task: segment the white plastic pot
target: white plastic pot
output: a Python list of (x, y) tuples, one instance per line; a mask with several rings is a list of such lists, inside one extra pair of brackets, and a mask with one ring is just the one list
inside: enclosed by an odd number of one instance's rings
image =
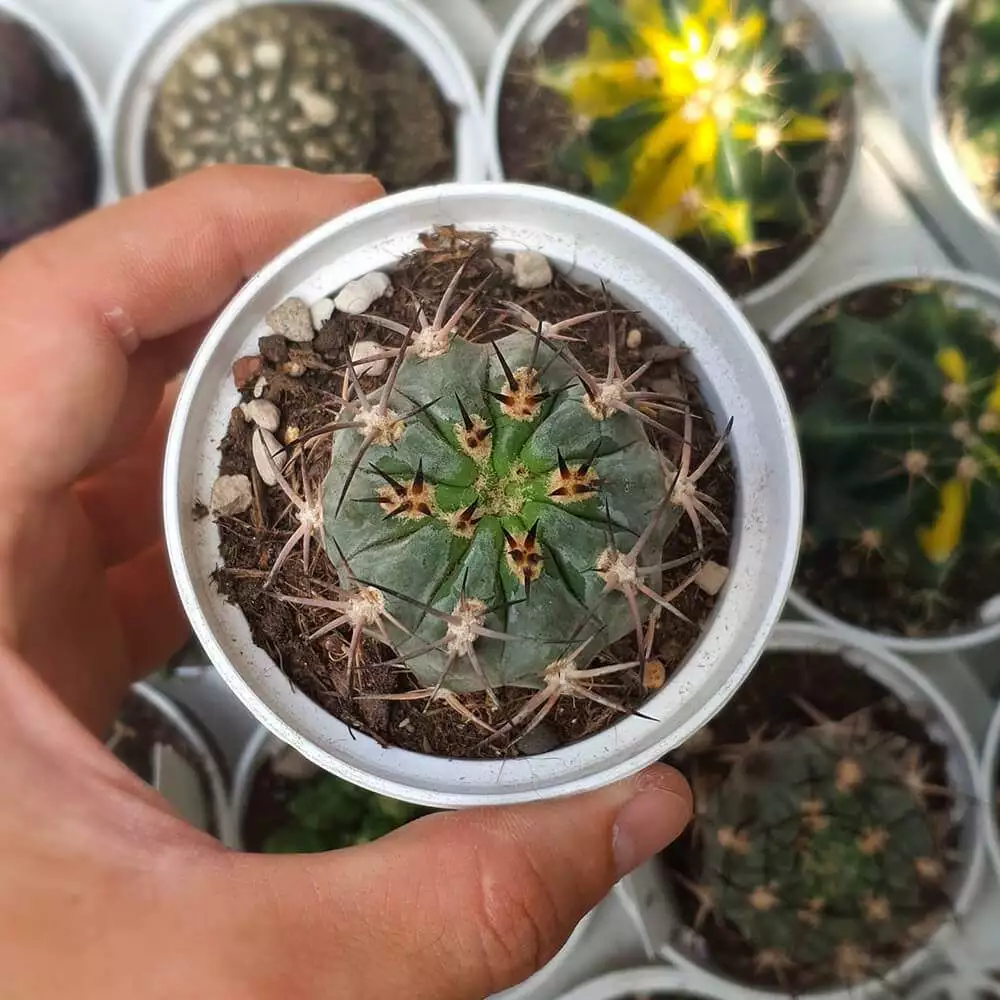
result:
[[(781, 624), (768, 643), (768, 652), (806, 652), (839, 655), (890, 691), (922, 721), (930, 737), (947, 750), (948, 785), (955, 793), (955, 818), (962, 828), (958, 848), (962, 861), (952, 877), (953, 918), (945, 923), (923, 947), (913, 952), (883, 978), (848, 989), (817, 991), (806, 994), (815, 1000), (845, 1000), (872, 995), (906, 981), (929, 965), (934, 957), (964, 936), (962, 923), (978, 903), (984, 880), (985, 850), (977, 799), (979, 780), (974, 742), (957, 712), (932, 682), (906, 661), (875, 646), (864, 646), (818, 626), (805, 624)], [(719, 972), (701, 956), (697, 934), (678, 919), (674, 906), (674, 892), (661, 865), (655, 862), (632, 877), (638, 880), (655, 880), (667, 917), (659, 916), (660, 925), (653, 933), (662, 939), (661, 957), (692, 974), (706, 977), (713, 984), (710, 990), (712, 996), (729, 996), (735, 988), (761, 999), (777, 1000), (785, 995), (754, 989)], [(641, 887), (633, 885), (633, 893), (642, 892)]]
[[(204, 649), (238, 697), (266, 728), (326, 770), (379, 793), (437, 808), (511, 803), (579, 793), (614, 782), (655, 761), (704, 725), (725, 703), (749, 674), (781, 612), (794, 568), (801, 528), (802, 490), (801, 471), (791, 414), (767, 353), (735, 306), (701, 268), (650, 230), (603, 206), (560, 192), (524, 185), (447, 185), (402, 193), (353, 211), (306, 236), (251, 279), (217, 321), (192, 364), (179, 398), (168, 444), (165, 471), (165, 531), (173, 570), (184, 606)], [(614, 297), (639, 310), (666, 336), (691, 348), (691, 367), (720, 426), (733, 417), (732, 453), (738, 470), (739, 488), (729, 580), (714, 613), (682, 668), (643, 708), (644, 719), (634, 715), (585, 740), (543, 754), (502, 761), (452, 760), (385, 747), (356, 733), (291, 686), (278, 667), (252, 640), (243, 612), (223, 600), (209, 578), (220, 562), (218, 529), (211, 519), (195, 520), (190, 514), (197, 499), (207, 498), (218, 473), (219, 449), (236, 396), (230, 369), (235, 358), (256, 351), (265, 313), (292, 295), (313, 302), (370, 270), (390, 268), (418, 245), (418, 235), (442, 223), (494, 232), (499, 249), (534, 248), (576, 281), (606, 281)]]
[[(261, 726), (249, 740), (240, 758), (233, 784), (231, 812), (235, 823), (235, 848), (245, 850), (243, 830), (255, 780), (261, 769), (278, 753), (288, 748), (266, 729)], [(535, 997), (544, 995), (545, 988), (571, 960), (592, 921), (592, 912), (579, 923), (564, 946), (550, 962), (533, 976), (518, 986), (495, 996), (491, 1000), (531, 1000)]]
[(938, 0), (934, 9), (927, 37), (925, 52), (926, 62), (922, 76), (923, 92), (920, 96), (924, 109), (924, 119), (929, 130), (930, 146), (936, 168), (944, 181), (973, 223), (984, 228), (996, 238), (1000, 238), (1000, 222), (983, 201), (978, 191), (961, 166), (950, 140), (940, 97), (941, 75), (941, 54), (952, 17), (964, 4), (964, 0)]
[(1000, 880), (1000, 819), (998, 819), (998, 798), (997, 793), (1000, 783), (1000, 707), (994, 714), (984, 749), (981, 774), (980, 795), (987, 846), (991, 856), (996, 876)]
[(220, 759), (196, 720), (171, 698), (150, 683), (142, 682), (132, 685), (131, 693), (146, 704), (165, 719), (169, 726), (177, 731), (197, 757), (207, 783), (207, 813), (215, 818), (217, 838), (228, 847), (237, 846), (236, 833), (224, 772)]
[[(697, 977), (683, 971), (663, 966), (647, 966), (613, 972), (585, 983), (562, 996), (559, 1000), (634, 1000), (643, 996), (687, 997), (697, 1000), (716, 1000), (721, 994), (714, 993)], [(730, 989), (724, 996), (728, 999), (734, 995)]]
[[(837, 301), (862, 289), (882, 284), (912, 281), (932, 281), (954, 287), (990, 313), (1000, 318), (1000, 284), (985, 278), (980, 278), (949, 270), (919, 271), (901, 266), (869, 274), (828, 290), (822, 296), (805, 303), (776, 327), (769, 339), (778, 344), (812, 317)], [(876, 643), (881, 646), (908, 655), (920, 655), (955, 652), (982, 646), (1000, 640), (1000, 613), (976, 626), (939, 636), (916, 638), (872, 631), (856, 626), (826, 611), (794, 588), (789, 596), (790, 604), (804, 616), (845, 635), (852, 641), (862, 644)], [(990, 610), (996, 607), (996, 599), (989, 601)]]
[[(499, 131), (499, 119), (502, 95), (509, 65), (518, 52), (536, 53), (547, 38), (570, 13), (584, 4), (586, 0), (524, 0), (508, 24), (495, 54), (486, 85), (486, 123), (490, 177), (501, 182), (505, 177)], [(787, 293), (826, 251), (825, 232), (834, 228), (841, 205), (851, 200), (846, 197), (849, 186), (859, 183), (858, 162), (861, 152), (859, 111), (856, 98), (852, 98), (849, 118), (854, 125), (846, 174), (833, 211), (824, 230), (806, 251), (784, 271), (768, 282), (740, 298), (740, 303), (747, 309)], [(845, 59), (828, 32), (822, 31), (807, 51), (810, 62), (820, 69), (843, 70), (847, 68)], [(809, 0), (779, 0), (774, 5), (774, 15), (784, 22), (804, 14), (821, 26), (823, 22), (822, 4)]]
[(82, 109), (89, 125), (93, 144), (93, 152), (98, 173), (97, 188), (94, 195), (94, 206), (105, 204), (113, 200), (113, 191), (106, 165), (106, 136), (104, 112), (95, 83), (75, 51), (49, 22), (38, 14), (28, 0), (0, 0), (0, 16), (6, 16), (21, 23), (33, 33), (48, 57), (54, 71), (65, 76), (71, 81), (79, 96)]
[[(302, 4), (304, 0), (187, 0), (154, 22), (121, 68), (113, 83), (110, 111), (111, 174), (120, 196), (132, 195), (146, 189), (146, 154), (149, 123), (162, 80), (175, 61), (196, 38), (218, 23), (249, 7), (282, 3)], [(373, 21), (399, 39), (426, 67), (455, 117), (456, 181), (474, 182), (486, 179), (486, 163), (483, 148), (483, 115), (479, 91), (466, 58), (443, 26), (418, 0), (305, 0), (305, 3), (353, 11)]]

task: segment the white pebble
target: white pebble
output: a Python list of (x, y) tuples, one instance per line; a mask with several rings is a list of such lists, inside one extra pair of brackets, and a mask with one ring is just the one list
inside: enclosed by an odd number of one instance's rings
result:
[(220, 476), (213, 485), (210, 500), (210, 510), (213, 514), (225, 516), (234, 516), (246, 512), (252, 504), (252, 488), (249, 478), (244, 475), (234, 475), (232, 476)]
[(514, 281), (518, 288), (525, 290), (534, 290), (549, 286), (553, 280), (553, 273), (550, 263), (544, 255), (536, 251), (521, 251), (514, 254), (513, 262), (514, 272)]
[(280, 426), (281, 418), (280, 409), (273, 403), (263, 399), (255, 399), (240, 406), (246, 420), (267, 431), (276, 432)]
[(312, 326), (316, 332), (320, 331), (333, 315), (336, 307), (333, 300), (329, 298), (322, 298), (310, 308)]
[(288, 340), (297, 343), (307, 343), (313, 341), (315, 334), (309, 308), (304, 301), (298, 298), (290, 298), (268, 313), (264, 320), (273, 333), (284, 337)]
[(359, 341), (351, 350), (351, 360), (355, 367), (357, 376), (369, 375), (377, 377), (385, 373), (387, 366), (387, 360), (382, 358), (365, 365), (361, 364), (366, 358), (384, 353), (385, 349), (378, 343), (371, 341)]
[(708, 561), (699, 571), (693, 582), (705, 593), (710, 596), (716, 596), (724, 586), (730, 573), (730, 569), (712, 561)]
[(269, 486), (275, 486), (278, 481), (277, 471), (283, 463), (285, 458), (284, 447), (270, 431), (259, 428), (253, 437), (252, 449), (255, 465), (262, 481)]
[(642, 340), (642, 334), (640, 330), (636, 329), (630, 329), (626, 336), (626, 345), (628, 349), (635, 350), (641, 346)]
[(391, 280), (382, 272), (374, 271), (347, 284), (334, 300), (336, 309), (349, 315), (359, 315), (368, 311), (376, 300), (388, 294), (392, 288)]
[(261, 399), (267, 388), (267, 381), (264, 376), (260, 376), (255, 383), (253, 390), (253, 397), (256, 399)]

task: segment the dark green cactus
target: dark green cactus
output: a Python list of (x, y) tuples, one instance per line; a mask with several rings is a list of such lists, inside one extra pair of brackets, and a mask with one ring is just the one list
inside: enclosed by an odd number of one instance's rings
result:
[(968, 0), (957, 9), (950, 31), (949, 41), (955, 47), (942, 76), (942, 89), (949, 120), (950, 139), (963, 169), (994, 212), (1000, 209), (1000, 60), (1000, 2), (996, 0)]
[(705, 910), (736, 928), (754, 950), (757, 971), (782, 983), (827, 982), (850, 984), (882, 974), (890, 961), (925, 939), (945, 916), (944, 909), (928, 913), (926, 891), (941, 895), (948, 868), (944, 829), (928, 807), (929, 800), (948, 793), (929, 784), (921, 749), (901, 737), (874, 730), (863, 715), (837, 724), (828, 722), (771, 743), (759, 737), (733, 753), (737, 760), (727, 779), (699, 803), (703, 870), (696, 890)]
[(388, 834), (426, 813), (424, 809), (372, 793), (330, 775), (321, 775), (304, 782), (288, 803), (289, 818), (283, 826), (269, 835), (263, 846), (266, 853), (295, 854), (323, 852), (370, 843)]
[(849, 74), (814, 71), (801, 52), (816, 26), (802, 21), (783, 26), (772, 18), (767, 2), (734, 4), (726, 0), (589, 0), (589, 51), (578, 59), (540, 69), (539, 81), (566, 96), (576, 121), (577, 137), (558, 153), (560, 166), (586, 176), (594, 195), (673, 238), (696, 237), (705, 249), (735, 250), (749, 258), (773, 240), (812, 229), (817, 190), (808, 192), (804, 181), (824, 144), (842, 139), (845, 126), (826, 117), (851, 87)]
[(946, 580), (963, 554), (992, 552), (1000, 543), (1000, 325), (954, 291), (912, 290), (897, 310), (880, 319), (864, 319), (839, 308), (823, 317), (812, 335), (830, 338), (830, 372), (827, 381), (798, 418), (809, 487), (807, 527), (809, 539), (818, 544), (833, 540), (853, 542), (860, 552), (885, 559), (918, 584), (932, 591)]

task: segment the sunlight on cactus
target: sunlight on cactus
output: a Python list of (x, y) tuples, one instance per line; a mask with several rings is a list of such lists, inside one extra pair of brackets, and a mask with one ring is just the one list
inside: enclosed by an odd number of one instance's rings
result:
[(814, 332), (831, 336), (831, 373), (825, 385), (800, 415), (799, 426), (810, 486), (808, 529), (811, 542), (835, 540), (853, 542), (863, 555), (880, 557), (905, 569), (932, 591), (946, 579), (963, 554), (993, 552), (1000, 544), (1000, 331), (996, 320), (937, 291), (913, 292), (899, 310), (887, 318), (868, 320), (839, 311)]
[(951, 858), (945, 843), (950, 827), (928, 807), (933, 800), (947, 800), (951, 793), (929, 781), (930, 770), (919, 747), (894, 734), (877, 731), (866, 712), (834, 724), (810, 709), (818, 724), (794, 736), (767, 741), (761, 734), (744, 745), (728, 749), (735, 763), (728, 777), (700, 803), (703, 870), (699, 883), (690, 887), (701, 904), (697, 925), (710, 918), (731, 923), (754, 949), (757, 970), (783, 984), (803, 985), (803, 975), (849, 985), (884, 973), (888, 957), (922, 944), (946, 915), (945, 882)]
[(809, 203), (796, 181), (818, 144), (841, 140), (844, 126), (829, 116), (850, 86), (849, 74), (813, 71), (803, 57), (801, 24), (783, 26), (772, 20), (766, 3), (738, 5), (737, 0), (700, 0), (698, 4), (669, 0), (589, 0), (589, 45), (583, 57), (540, 69), (540, 83), (566, 96), (576, 121), (577, 138), (559, 153), (564, 165), (587, 176), (594, 195), (674, 239), (694, 234), (735, 248), (749, 258), (759, 249), (761, 224), (781, 222), (807, 232), (812, 224)]

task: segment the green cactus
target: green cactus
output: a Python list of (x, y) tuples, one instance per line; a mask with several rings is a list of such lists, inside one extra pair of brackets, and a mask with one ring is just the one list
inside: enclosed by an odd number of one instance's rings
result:
[(736, 761), (728, 777), (699, 804), (703, 867), (696, 892), (702, 903), (702, 921), (709, 913), (735, 927), (753, 949), (757, 972), (787, 984), (851, 983), (879, 975), (900, 952), (923, 941), (944, 918), (943, 908), (928, 908), (928, 892), (943, 899), (947, 857), (941, 825), (928, 808), (929, 799), (949, 793), (929, 784), (921, 749), (898, 736), (876, 731), (864, 714), (838, 724), (827, 722), (770, 743), (760, 736), (734, 752)]
[(424, 809), (393, 799), (374, 794), (330, 775), (322, 775), (305, 782), (288, 803), (289, 818), (283, 826), (269, 835), (263, 846), (265, 853), (280, 854), (297, 854), (323, 852), (370, 843), (390, 833), (426, 813)]
[(818, 545), (833, 540), (854, 543), (860, 552), (882, 558), (931, 593), (942, 586), (965, 555), (995, 551), (1000, 538), (1000, 325), (952, 291), (911, 290), (896, 311), (880, 319), (866, 319), (838, 309), (824, 317), (810, 335), (830, 341), (830, 375), (820, 390), (799, 415), (799, 428), (809, 483), (807, 529), (810, 540)]
[(673, 238), (693, 238), (698, 256), (710, 258), (720, 248), (750, 259), (758, 250), (814, 227), (817, 149), (843, 136), (843, 124), (827, 118), (850, 87), (849, 74), (813, 71), (801, 51), (812, 26), (803, 22), (783, 26), (772, 19), (768, 2), (735, 4), (727, 0), (589, 0), (589, 51), (581, 58), (540, 69), (539, 81), (567, 97), (576, 123), (576, 135), (558, 154), (559, 166), (585, 176), (594, 195)]
[[(362, 320), (403, 339), (401, 347), (366, 356), (366, 366), (382, 362), (381, 385), (363, 388), (353, 364), (347, 366), (348, 397), (327, 433), (334, 434), (330, 467), (320, 497), (298, 496), (275, 465), (276, 480), (299, 511), (299, 526), (270, 571), (271, 580), (299, 542), (321, 541), (341, 580), (341, 591), (331, 599), (284, 597), (295, 604), (332, 611), (335, 617), (313, 639), (345, 626), (351, 631), (346, 684), (353, 693), (363, 637), (372, 636), (398, 653), (387, 665), (405, 664), (423, 687), (388, 699), (440, 699), (468, 720), (484, 725), (465, 708), (456, 694), (479, 690), (495, 701), (495, 690), (509, 686), (538, 689), (508, 726), (536, 726), (566, 694), (623, 710), (592, 683), (637, 666), (648, 646), (645, 619), (654, 608), (687, 620), (672, 602), (695, 581), (695, 571), (678, 587), (662, 595), (662, 573), (697, 562), (701, 551), (663, 563), (663, 545), (682, 517), (691, 520), (700, 550), (704, 522), (725, 531), (699, 482), (724, 449), (728, 431), (695, 469), (692, 462), (693, 418), (684, 403), (634, 385), (648, 365), (626, 376), (618, 360), (613, 312), (605, 310), (543, 323), (520, 306), (505, 302), (517, 332), (492, 342), (466, 339), (459, 330), (482, 285), (448, 316), (464, 267), (458, 267), (431, 321), (420, 309), (412, 329), (384, 317), (365, 315)], [(568, 332), (581, 323), (607, 317), (609, 361), (598, 375), (570, 351)], [(634, 632), (639, 652), (635, 662), (615, 663), (605, 655), (614, 642)], [(648, 430), (677, 439), (677, 467), (651, 443)], [(673, 412), (683, 434), (659, 421)]]
[(969, 0), (957, 9), (956, 20), (950, 28), (950, 37), (956, 47), (942, 75), (942, 88), (952, 144), (963, 169), (993, 212), (1000, 209), (1000, 60), (1000, 2), (996, 0)]

